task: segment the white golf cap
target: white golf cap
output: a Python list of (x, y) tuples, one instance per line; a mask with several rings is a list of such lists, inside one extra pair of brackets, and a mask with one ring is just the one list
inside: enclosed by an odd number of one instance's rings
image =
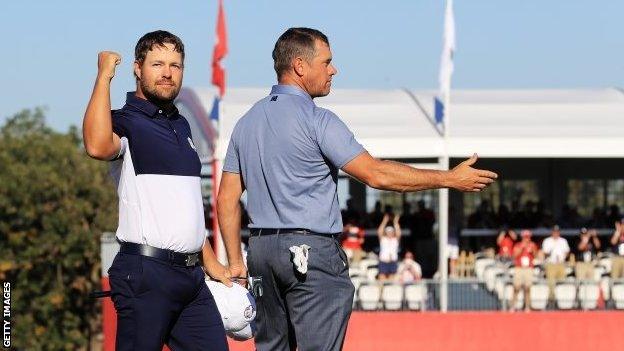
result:
[(228, 287), (220, 282), (206, 279), (206, 283), (214, 298), (225, 328), (227, 335), (236, 340), (242, 341), (250, 339), (255, 336), (256, 329), (254, 320), (256, 315), (256, 307), (255, 300), (249, 291), (239, 284), (234, 283), (232, 287)]

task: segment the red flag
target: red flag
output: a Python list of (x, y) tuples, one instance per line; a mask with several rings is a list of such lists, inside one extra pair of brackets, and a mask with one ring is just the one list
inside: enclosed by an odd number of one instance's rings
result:
[(227, 40), (225, 20), (225, 16), (223, 8), (223, 1), (219, 0), (219, 5), (216, 29), (216, 40), (213, 53), (212, 64), (212, 84), (219, 88), (220, 97), (223, 97), (225, 90), (225, 70), (221, 65), (221, 61), (227, 53)]

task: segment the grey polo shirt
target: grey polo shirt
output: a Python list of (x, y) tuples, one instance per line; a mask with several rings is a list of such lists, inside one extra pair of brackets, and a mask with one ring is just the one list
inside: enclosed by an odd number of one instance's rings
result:
[(331, 111), (316, 106), (310, 96), (298, 87), (287, 85), (274, 85), (268, 97), (259, 101), (238, 121), (233, 131), (224, 162), (223, 172), (241, 173), (247, 193), (247, 209), (250, 219), (250, 228), (302, 228), (321, 233), (337, 233), (342, 231), (342, 220), (337, 195), (338, 170), (365, 150), (355, 139), (353, 134), (343, 122)]

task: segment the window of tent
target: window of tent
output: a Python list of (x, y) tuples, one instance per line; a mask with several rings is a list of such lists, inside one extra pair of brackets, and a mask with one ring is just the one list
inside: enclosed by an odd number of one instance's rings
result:
[(594, 209), (604, 209), (606, 197), (605, 198), (606, 182), (602, 179), (570, 179), (567, 183), (567, 204), (573, 209), (575, 209), (579, 216), (586, 219), (591, 218)]
[(500, 183), (502, 184), (501, 194), (501, 203), (505, 204), (511, 211), (514, 202), (517, 202), (521, 207), (528, 202), (536, 203), (540, 201), (538, 182), (537, 180), (504, 180)]
[(618, 206), (621, 211), (624, 207), (624, 179), (612, 179), (607, 181), (607, 206), (614, 206), (612, 205)]
[(468, 227), (468, 219), (483, 205), (487, 204), (488, 208), (487, 211), (494, 212), (497, 210), (500, 203), (500, 183), (498, 182), (492, 184), (481, 192), (475, 193), (463, 193), (463, 205), (464, 225)]
[(417, 211), (419, 201), (424, 201), (426, 207), (437, 213), (438, 207), (438, 194), (437, 190), (428, 190), (410, 193), (401, 193), (389, 191), (385, 191), (367, 187), (366, 190), (366, 208), (368, 213), (373, 212), (376, 201), (380, 201), (382, 205), (382, 211), (386, 205), (392, 206), (394, 212), (402, 212), (404, 203), (409, 204), (411, 213)]
[[(539, 181), (532, 179), (514, 179), (512, 180), (503, 180), (494, 183), (484, 190), (477, 193), (464, 193), (463, 198), (464, 207), (463, 212), (465, 224), (468, 228), (470, 216), (476, 213), (480, 206), (485, 202), (487, 205), (487, 211), (497, 216), (499, 212), (500, 206), (504, 205), (510, 213), (516, 211), (522, 211), (527, 203), (531, 202), (536, 205), (540, 200), (539, 193)], [(491, 223), (485, 227), (493, 227)]]

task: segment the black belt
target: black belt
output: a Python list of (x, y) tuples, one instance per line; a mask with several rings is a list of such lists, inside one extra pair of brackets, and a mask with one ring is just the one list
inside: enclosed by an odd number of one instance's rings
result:
[(120, 253), (135, 255), (140, 255), (154, 258), (166, 261), (177, 265), (186, 266), (195, 266), (199, 261), (199, 252), (187, 254), (188, 253), (181, 253), (170, 250), (157, 248), (147, 245), (128, 242), (120, 242)]
[(320, 233), (311, 231), (307, 229), (299, 228), (250, 228), (250, 236), (263, 236), (279, 234), (294, 234), (311, 235), (332, 238), (337, 240), (341, 233)]

